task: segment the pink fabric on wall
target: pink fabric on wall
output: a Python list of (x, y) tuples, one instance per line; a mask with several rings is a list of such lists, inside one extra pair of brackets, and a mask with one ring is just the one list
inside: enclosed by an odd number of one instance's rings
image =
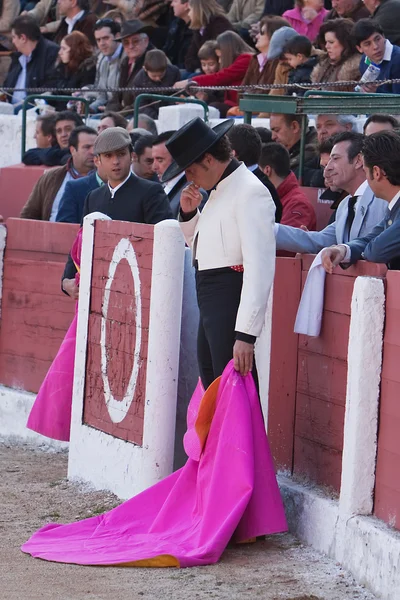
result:
[[(230, 540), (242, 541), (256, 536), (286, 531), (287, 527), (283, 506), (275, 475), (259, 401), (251, 374), (243, 378), (235, 371), (231, 360), (224, 372), (215, 395), (207, 391), (204, 395), (200, 385), (196, 388), (188, 412), (188, 435), (184, 444), (194, 458), (189, 458), (185, 466), (162, 481), (107, 513), (83, 521), (65, 525), (49, 524), (34, 534), (21, 550), (46, 560), (89, 565), (172, 566), (186, 567), (216, 563)], [(196, 432), (199, 439), (194, 443)]]

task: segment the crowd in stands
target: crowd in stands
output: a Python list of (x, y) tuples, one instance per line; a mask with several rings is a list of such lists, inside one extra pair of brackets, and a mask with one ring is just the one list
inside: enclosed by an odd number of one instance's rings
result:
[[(29, 87), (50, 90), (38, 113), (35, 132), (36, 148), (26, 151), (24, 164), (56, 167), (40, 177), (20, 215), (24, 218), (80, 223), (87, 194), (107, 182), (107, 175), (93, 149), (98, 133), (113, 126), (128, 131), (132, 144), (132, 172), (158, 187), (172, 159), (165, 145), (174, 130), (158, 134), (156, 122), (163, 100), (140, 103), (138, 128), (133, 128), (135, 100), (141, 88), (160, 94), (194, 96), (217, 108), (222, 118), (242, 116), (239, 105), (241, 91), (225, 87), (250, 86), (253, 93), (302, 96), (309, 87), (317, 91), (327, 83), (330, 90), (364, 93), (400, 94), (399, 78), (400, 74), (400, 0), (280, 0), (112, 0), (108, 2), (92, 0), (3, 0), (0, 4), (0, 41), (3, 59), (11, 61), (3, 83), (3, 99), (18, 115)], [(228, 132), (232, 155), (243, 162), (269, 189), (276, 207), (278, 249), (285, 252), (318, 251), (328, 242), (341, 243), (370, 231), (382, 216), (383, 205), (366, 182), (361, 157), (365, 136), (400, 128), (395, 116), (372, 114), (365, 121), (363, 134), (359, 132), (357, 118), (352, 115), (318, 114), (306, 128), (301, 185), (324, 188), (323, 198), (332, 201), (332, 218), (327, 230), (318, 233), (315, 211), (300, 185), (301, 115), (272, 113), (269, 117), (269, 129), (237, 124)], [(184, 174), (163, 185), (174, 219), (179, 215), (179, 195), (187, 182)], [(92, 127), (84, 125), (82, 95), (88, 100)], [(356, 202), (363, 206), (365, 218), (361, 224), (354, 216)], [(51, 97), (72, 89), (70, 102)], [(276, 84), (271, 90), (255, 87)], [(350, 210), (349, 196), (357, 198)], [(202, 190), (204, 206), (208, 190)]]

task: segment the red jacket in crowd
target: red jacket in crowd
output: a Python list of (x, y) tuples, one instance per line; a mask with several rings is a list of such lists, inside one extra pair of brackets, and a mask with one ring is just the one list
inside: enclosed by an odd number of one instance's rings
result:
[[(252, 57), (252, 54), (245, 53), (238, 56), (230, 66), (221, 70), (214, 74), (204, 75), (196, 75), (191, 79), (202, 86), (236, 86), (241, 85)], [(238, 105), (238, 93), (235, 91), (229, 90), (225, 92), (224, 98), (224, 102), (232, 106)]]
[(316, 217), (314, 209), (307, 197), (302, 191), (298, 181), (294, 173), (292, 171), (278, 187), (277, 191), (281, 201), (283, 209), (282, 216), (280, 223), (286, 225), (297, 227), (304, 225), (311, 231), (316, 230)]

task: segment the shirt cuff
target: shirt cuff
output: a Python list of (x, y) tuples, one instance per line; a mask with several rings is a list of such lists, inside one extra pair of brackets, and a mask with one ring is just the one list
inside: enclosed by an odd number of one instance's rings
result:
[(240, 332), (235, 331), (235, 339), (241, 341), (243, 341), (250, 344), (255, 344), (257, 338), (254, 336)]
[(351, 260), (351, 248), (346, 244), (340, 244), (339, 246), (346, 249), (346, 253), (342, 261), (340, 262), (345, 263), (349, 263)]
[(184, 222), (190, 221), (191, 219), (195, 217), (198, 211), (197, 210), (197, 209), (188, 213), (184, 213), (181, 208), (179, 212), (179, 221)]

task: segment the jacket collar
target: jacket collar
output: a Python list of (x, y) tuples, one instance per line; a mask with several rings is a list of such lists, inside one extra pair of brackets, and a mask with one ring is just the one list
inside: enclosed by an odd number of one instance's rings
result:
[(292, 170), (282, 183), (278, 186), (277, 191), (280, 199), (284, 203), (286, 196), (296, 188), (300, 187), (297, 179), (294, 173), (293, 174)]

